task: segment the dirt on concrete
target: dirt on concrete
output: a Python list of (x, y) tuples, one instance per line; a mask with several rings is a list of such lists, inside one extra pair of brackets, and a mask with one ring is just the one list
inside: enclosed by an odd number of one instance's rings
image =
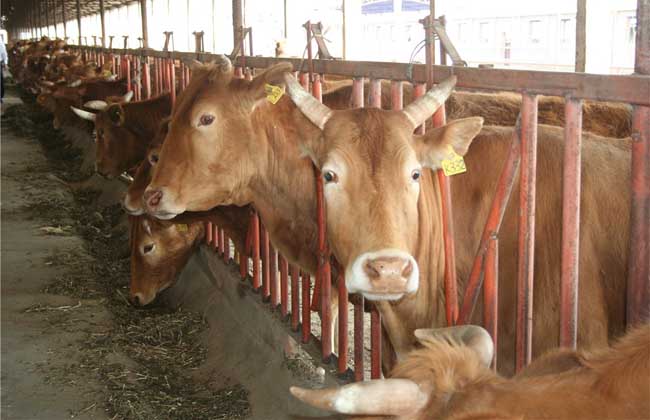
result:
[(10, 90), (3, 108), (1, 146), (2, 168), (2, 261), (2, 419), (108, 418), (113, 419), (237, 419), (251, 416), (247, 390), (233, 378), (212, 374), (212, 369), (206, 365), (207, 349), (202, 339), (208, 326), (201, 314), (161, 305), (139, 310), (132, 307), (127, 301), (129, 268), (128, 239), (123, 213), (118, 205), (108, 205), (101, 192), (80, 188), (93, 184), (81, 181), (88, 175), (81, 170), (84, 158), (61, 134), (53, 130), (48, 115), (39, 110), (28, 95), (22, 95), (26, 103), (18, 101), (19, 92)]

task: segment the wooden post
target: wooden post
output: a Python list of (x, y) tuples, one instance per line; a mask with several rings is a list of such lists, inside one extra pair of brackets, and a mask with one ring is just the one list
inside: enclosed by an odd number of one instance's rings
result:
[(586, 64), (586, 6), (587, 0), (577, 0), (576, 27), (575, 63), (575, 72), (585, 72)]
[(63, 26), (64, 36), (64, 40), (68, 39), (67, 38), (67, 23), (65, 5), (65, 0), (61, 0), (62, 14)]
[(82, 45), (82, 34), (81, 15), (80, 0), (76, 0), (76, 13), (77, 17), (78, 33), (78, 45)]
[(100, 11), (101, 31), (101, 46), (104, 48), (106, 45), (105, 41), (106, 37), (105, 26), (105, 13), (104, 0), (99, 0)]
[(146, 1), (148, 0), (140, 0), (141, 11), (142, 29), (142, 36), (143, 48), (149, 48), (148, 41), (148, 31), (147, 12), (147, 8)]

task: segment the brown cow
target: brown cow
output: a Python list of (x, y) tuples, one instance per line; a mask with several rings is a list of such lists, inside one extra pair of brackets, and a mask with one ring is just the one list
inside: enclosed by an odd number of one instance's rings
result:
[(250, 209), (246, 207), (227, 206), (217, 208), (207, 212), (186, 213), (168, 221), (161, 221), (146, 215), (130, 217), (131, 233), (131, 270), (130, 293), (131, 301), (136, 305), (146, 305), (152, 302), (159, 293), (173, 284), (177, 276), (182, 270), (193, 253), (205, 237), (205, 222), (212, 222), (222, 228), (231, 239), (238, 250), (243, 251), (250, 218)]
[(96, 138), (96, 171), (102, 175), (115, 177), (132, 168), (144, 159), (148, 146), (155, 136), (161, 121), (171, 113), (171, 97), (168, 93), (154, 98), (142, 101), (126, 103), (110, 103), (96, 101), (91, 105), (100, 110), (97, 114), (73, 107), (72, 110), (80, 117), (94, 122)]
[[(336, 389), (308, 390), (296, 387), (291, 388), (291, 393), (304, 402), (322, 409), (360, 418), (364, 417), (419, 420), (436, 419), (474, 420), (481, 419), (650, 419), (650, 325), (644, 325), (630, 332), (611, 348), (603, 348), (593, 352), (559, 350), (540, 358), (515, 378), (505, 379), (489, 369), (493, 351), (491, 338), (483, 328), (472, 326), (457, 327), (440, 330), (417, 330), (416, 334), (424, 348), (411, 353), (405, 361), (397, 366), (389, 379), (355, 383)], [(557, 365), (558, 359), (571, 359), (571, 365)]]
[[(275, 247), (294, 263), (313, 271), (317, 255), (315, 193), (312, 163), (301, 156), (310, 155), (324, 175), (329, 241), (337, 258), (347, 271), (347, 289), (360, 292), (377, 301), (387, 335), (398, 355), (407, 353), (413, 344), (412, 330), (446, 325), (443, 288), (444, 258), (438, 183), (429, 168), (437, 168), (452, 147), (456, 155), (464, 155), (481, 124), (478, 119), (458, 120), (420, 137), (411, 135), (414, 126), (424, 121), (442, 100), (411, 103), (408, 113), (373, 109), (331, 111), (292, 84), (289, 92), (303, 98), (301, 106), (318, 124), (306, 122), (293, 104), (283, 98), (275, 106), (264, 100), (264, 84), (278, 80), (291, 66), (273, 66), (250, 82), (234, 78), (225, 59), (223, 65), (195, 69), (191, 83), (179, 98), (161, 154), (158, 168), (145, 194), (149, 213), (165, 219), (187, 210), (196, 211), (226, 204), (251, 204), (259, 211)], [(583, 168), (578, 341), (581, 346), (605, 345), (609, 337), (623, 332), (629, 208), (629, 142), (585, 135), (583, 142)], [(557, 345), (559, 287), (561, 220), (562, 129), (539, 126), (534, 305), (533, 351), (536, 356)], [(467, 173), (451, 177), (459, 289), (462, 296), (500, 171), (509, 149), (514, 128), (484, 127), (466, 158)], [(516, 200), (510, 202), (500, 237), (500, 350), (503, 372), (513, 371), (515, 290), (517, 245)], [(400, 250), (378, 261), (373, 253), (385, 247)], [(421, 283), (417, 293), (406, 293), (415, 289), (418, 269)], [(452, 88), (449, 83), (443, 86), (443, 96)], [(612, 214), (617, 216), (617, 223), (611, 223)], [(438, 90), (428, 96), (440, 97)]]

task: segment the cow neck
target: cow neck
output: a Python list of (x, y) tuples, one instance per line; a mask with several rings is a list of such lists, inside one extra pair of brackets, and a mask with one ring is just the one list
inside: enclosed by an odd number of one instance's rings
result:
[(444, 283), (444, 268), (445, 260), (442, 230), (442, 209), (440, 195), (440, 189), (437, 177), (433, 171), (426, 171), (422, 173), (420, 196), (418, 202), (418, 222), (417, 243), (412, 253), (418, 263), (420, 275), (419, 287), (416, 293), (405, 297), (395, 302), (378, 302), (377, 307), (382, 316), (382, 325), (389, 337), (398, 358), (410, 351), (415, 342), (414, 330), (418, 328), (430, 328), (434, 326), (442, 327), (446, 326)]
[(250, 187), (251, 194), (250, 201), (258, 212), (274, 246), (291, 262), (311, 273), (315, 273), (317, 266), (317, 242), (318, 236), (316, 202), (316, 191), (311, 159), (301, 156), (300, 150), (301, 138), (307, 135), (319, 135), (318, 130), (297, 109), (288, 97), (274, 105), (266, 103), (257, 107), (252, 116), (252, 123), (257, 151), (253, 164), (255, 171)]

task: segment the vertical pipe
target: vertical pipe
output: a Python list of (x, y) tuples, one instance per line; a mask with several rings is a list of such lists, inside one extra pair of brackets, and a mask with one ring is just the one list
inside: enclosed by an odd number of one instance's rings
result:
[(252, 242), (252, 250), (253, 276), (253, 289), (258, 292), (261, 286), (260, 281), (260, 222), (257, 213), (253, 212), (251, 216)]
[(248, 257), (247, 252), (249, 251), (245, 249), (241, 249), (240, 251), (239, 249), (239, 259), (240, 277), (244, 280), (245, 280), (248, 274)]
[(381, 80), (377, 79), (370, 79), (369, 88), (369, 106), (373, 108), (381, 108)]
[(176, 99), (176, 80), (174, 60), (174, 59), (169, 58), (169, 66), (170, 82), (169, 80), (170, 90), (172, 108), (174, 106)]
[[(634, 325), (644, 322), (650, 312), (650, 107), (644, 107), (636, 106), (633, 113), (632, 178), (632, 190), (629, 269), (627, 291), (627, 325)], [(642, 75), (650, 75), (650, 0), (637, 0), (637, 27), (635, 61), (635, 73)]]
[(291, 326), (292, 330), (297, 332), (299, 327), (300, 319), (300, 307), (299, 303), (300, 293), (299, 283), (300, 273), (300, 269), (296, 266), (290, 264), (291, 280)]
[(213, 249), (217, 254), (220, 250), (220, 245), (221, 229), (215, 224), (213, 224)]
[[(426, 92), (426, 85), (424, 84), (416, 84), (414, 88), (413, 96), (413, 100), (424, 95)], [(420, 135), (424, 134), (425, 130), (425, 124), (422, 124), (422, 125), (416, 128), (415, 133)]]
[(262, 250), (261, 254), (262, 256), (262, 298), (266, 301), (270, 296), (270, 252), (270, 247), (268, 235), (266, 228), (262, 225), (260, 229), (260, 239)]
[(131, 83), (132, 79), (131, 78), (131, 69), (130, 56), (126, 56), (124, 59), (125, 61), (125, 65), (127, 84), (127, 88), (128, 92), (133, 90)]
[(576, 33), (575, 40), (576, 38), (575, 53), (575, 72), (585, 72), (586, 66), (586, 23), (587, 5), (586, 7), (587, 0), (577, 0), (576, 25)]
[(213, 234), (212, 223), (210, 222), (206, 222), (206, 228), (205, 226), (206, 232), (206, 237), (205, 241), (208, 246), (212, 244), (213, 240)]
[(484, 304), (484, 311), (483, 318), (484, 326), (492, 338), (495, 351), (493, 355), (492, 368), (496, 371), (497, 367), (498, 329), (498, 236), (493, 232), (490, 237), (485, 258)]
[(150, 69), (149, 58), (145, 56), (143, 60), (142, 74), (143, 86), (145, 99), (149, 99), (151, 96), (151, 86)]
[(302, 322), (301, 326), (302, 332), (301, 338), (303, 343), (308, 343), (310, 338), (311, 326), (311, 319), (310, 296), (310, 285), (311, 287), (310, 277), (309, 273), (303, 272), (301, 277), (302, 297)]
[(364, 347), (364, 299), (362, 295), (357, 295), (357, 299), (354, 304), (354, 377), (355, 381), (364, 381), (364, 357), (363, 359)]
[(400, 81), (391, 81), (391, 109), (396, 110), (401, 110), (403, 107), (403, 83)]
[(565, 113), (563, 179), (562, 242), (560, 318), (560, 346), (576, 349), (577, 341), (578, 287), (579, 273), (579, 254), (581, 162), (582, 104), (582, 100), (566, 97)]
[(348, 294), (343, 271), (340, 266), (338, 269), (337, 283), (338, 295), (338, 320), (339, 324), (338, 331), (338, 372), (342, 373), (347, 370), (348, 358)]
[(270, 260), (269, 267), (270, 273), (269, 277), (270, 287), (270, 302), (273, 309), (275, 309), (279, 304), (278, 288), (277, 275), (278, 269), (277, 265), (278, 261), (278, 254), (274, 247), (271, 244), (270, 249)]
[(223, 256), (224, 262), (228, 263), (230, 261), (231, 257), (231, 248), (230, 250), (231, 243), (229, 237), (225, 231), (224, 230), (223, 237), (224, 241), (223, 246), (224, 247), (223, 252)]
[(101, 44), (104, 49), (106, 46), (105, 41), (106, 37), (105, 24), (105, 13), (104, 0), (99, 0), (100, 13), (101, 29)]
[(146, 5), (147, 0), (140, 0), (141, 21), (142, 31), (142, 36), (143, 48), (149, 48), (148, 39), (148, 24), (147, 7), (147, 3)]
[(280, 280), (280, 298), (281, 314), (284, 320), (288, 313), (288, 262), (280, 253), (279, 258)]
[(381, 316), (377, 308), (373, 305), (371, 312), (371, 379), (380, 379), (381, 377)]
[(532, 321), (535, 225), (535, 199), (537, 147), (537, 97), (523, 92), (522, 113), (521, 147), (520, 200), (518, 252), (517, 303), (516, 338), (516, 370), (519, 371), (530, 362), (532, 350)]
[(78, 44), (82, 46), (82, 34), (81, 15), (81, 11), (80, 0), (76, 0), (76, 12), (78, 31)]

